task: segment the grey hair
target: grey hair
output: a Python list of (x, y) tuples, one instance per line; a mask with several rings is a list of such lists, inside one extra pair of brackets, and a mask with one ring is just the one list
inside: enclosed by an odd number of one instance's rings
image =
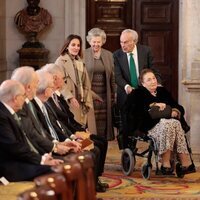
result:
[(88, 30), (88, 35), (86, 37), (88, 43), (90, 43), (91, 39), (94, 37), (100, 36), (102, 39), (102, 44), (105, 44), (106, 40), (106, 35), (105, 31), (99, 28), (92, 28), (89, 32)]
[(18, 81), (24, 85), (26, 85), (30, 83), (32, 82), (30, 81), (32, 81), (34, 77), (34, 73), (35, 71), (32, 67), (28, 66), (21, 66), (23, 67), (16, 68), (13, 72), (11, 76), (11, 79), (14, 80)]
[(38, 76), (39, 80), (38, 87), (36, 93), (39, 94), (43, 94), (45, 90), (50, 86), (48, 85), (52, 85), (53, 83), (53, 76), (51, 74), (44, 70), (40, 69), (41, 70), (37, 70), (36, 72)]
[(138, 41), (138, 34), (135, 30), (131, 29), (126, 29), (122, 31), (121, 35), (125, 33), (131, 33), (133, 39), (136, 45)]
[(10, 101), (16, 96), (22, 93), (23, 88), (24, 88), (22, 84), (19, 82), (18, 81), (9, 79), (10, 80), (5, 80), (0, 86), (0, 100), (4, 102), (8, 102)]
[(41, 68), (41, 69), (45, 71), (51, 73), (49, 74), (56, 75), (57, 73), (61, 73), (64, 78), (64, 73), (61, 67), (54, 63), (50, 63), (45, 65)]

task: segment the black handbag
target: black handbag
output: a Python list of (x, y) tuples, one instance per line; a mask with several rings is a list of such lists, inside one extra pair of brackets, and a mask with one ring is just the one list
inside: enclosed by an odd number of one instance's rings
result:
[(166, 106), (164, 110), (160, 110), (159, 107), (160, 106), (153, 106), (149, 109), (148, 113), (149, 111), (149, 114), (153, 120), (154, 119), (167, 118), (167, 119), (171, 118), (172, 109), (171, 106), (167, 105)]

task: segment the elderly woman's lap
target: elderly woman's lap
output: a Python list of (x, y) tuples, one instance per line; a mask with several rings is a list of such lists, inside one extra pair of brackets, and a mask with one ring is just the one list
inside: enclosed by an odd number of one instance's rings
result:
[(160, 122), (155, 125), (152, 129), (148, 131), (148, 135), (149, 135), (155, 138), (157, 144), (158, 146), (160, 156), (168, 150), (173, 151), (175, 146), (176, 146), (176, 152), (179, 153), (188, 153), (187, 146), (185, 140), (185, 134), (183, 130), (179, 121), (175, 119), (171, 118), (172, 119), (161, 119)]

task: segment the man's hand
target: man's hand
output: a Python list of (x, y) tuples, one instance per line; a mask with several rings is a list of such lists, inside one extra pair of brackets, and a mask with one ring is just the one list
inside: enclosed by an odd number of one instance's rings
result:
[(53, 166), (58, 165), (63, 163), (65, 161), (58, 159), (54, 159), (51, 154), (50, 152), (49, 154), (45, 154), (42, 156), (43, 162), (42, 164), (45, 165)]
[(56, 152), (54, 149), (54, 152), (60, 155), (64, 155), (68, 152), (69, 152), (71, 148), (63, 144), (59, 143), (56, 145)]
[(126, 94), (130, 94), (134, 88), (129, 85), (128, 84), (125, 88)]
[(63, 142), (64, 145), (68, 147), (75, 152), (80, 152), (81, 150), (81, 143), (80, 143), (76, 141), (69, 141), (71, 140)]

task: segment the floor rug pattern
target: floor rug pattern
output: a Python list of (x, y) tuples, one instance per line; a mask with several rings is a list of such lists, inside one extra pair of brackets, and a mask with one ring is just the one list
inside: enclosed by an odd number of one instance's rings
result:
[[(143, 200), (143, 199), (148, 200), (200, 200), (200, 176), (199, 163), (195, 163), (198, 170), (198, 172), (191, 174), (185, 175), (184, 178), (170, 177), (157, 176), (154, 171), (155, 167), (151, 172), (150, 180), (146, 180), (142, 177), (141, 170), (142, 166), (147, 160), (143, 158), (136, 158), (136, 163), (135, 170), (131, 176), (126, 176), (122, 173), (121, 166), (121, 152), (118, 148), (116, 141), (111, 141), (113, 142), (109, 142), (109, 147), (106, 161), (105, 172), (102, 178), (102, 180), (108, 183), (110, 187), (106, 193), (98, 193), (98, 197), (107, 200)], [(138, 148), (143, 148), (145, 144), (140, 143)]]
[(188, 174), (182, 179), (175, 177), (170, 177), (170, 178), (153, 175), (150, 180), (146, 180), (141, 177), (140, 172), (136, 172), (133, 176), (128, 176), (130, 177), (125, 176), (120, 172), (110, 172), (106, 172), (102, 178), (105, 182), (109, 183), (109, 188), (108, 192), (99, 194), (98, 195), (99, 198), (108, 199), (148, 199), (155, 200), (160, 199), (175, 200), (193, 200), (200, 199), (200, 174), (199, 172), (192, 174)]

